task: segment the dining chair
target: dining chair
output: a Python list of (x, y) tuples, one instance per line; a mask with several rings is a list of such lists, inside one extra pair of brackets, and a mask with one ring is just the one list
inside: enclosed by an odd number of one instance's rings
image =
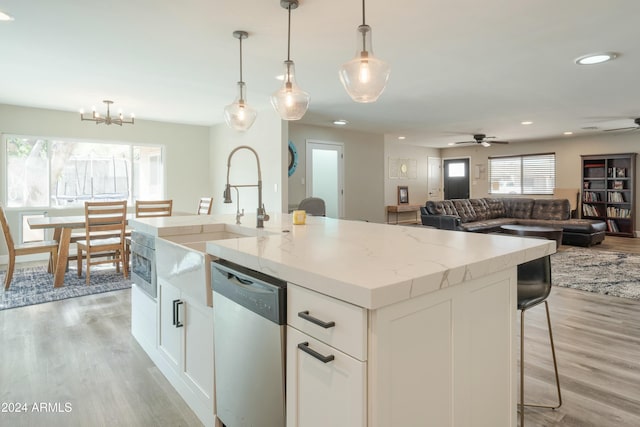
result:
[(326, 216), (326, 209), (324, 200), (320, 198), (314, 197), (304, 198), (299, 204), (298, 207), (299, 210), (305, 210), (307, 214), (315, 216)]
[(49, 253), (49, 264), (52, 272), (55, 267), (57, 262), (58, 246), (58, 242), (54, 240), (30, 242), (19, 244), (15, 244), (11, 234), (7, 219), (4, 210), (0, 205), (0, 221), (5, 239), (8, 249), (8, 265), (5, 277), (5, 290), (9, 289), (14, 271), (17, 256), (27, 255), (39, 253)]
[(135, 217), (138, 218), (151, 217), (172, 216), (172, 200), (136, 200), (135, 205)]
[[(135, 205), (135, 217), (140, 218), (163, 217), (172, 215), (172, 199), (166, 200), (136, 200)], [(128, 267), (129, 264), (131, 239), (130, 233), (126, 233), (125, 242), (125, 261)]]
[[(517, 293), (517, 309), (521, 311), (520, 326), (520, 397), (519, 401), (520, 413), (520, 427), (524, 427), (524, 406), (539, 407), (544, 408), (557, 409), (562, 405), (562, 401), (556, 356), (547, 298), (551, 290), (551, 265), (550, 256), (545, 256), (518, 266)], [(547, 323), (556, 382), (558, 402), (557, 405), (524, 404), (524, 334), (525, 312), (543, 302), (545, 304)]]
[[(107, 263), (116, 263), (116, 271), (120, 271), (119, 263), (123, 263), (123, 276), (128, 278), (128, 269), (125, 252), (125, 231), (127, 220), (126, 216), (127, 200), (120, 201), (92, 202), (85, 202), (85, 216), (86, 228), (85, 239), (76, 241), (77, 253), (78, 277), (82, 275), (83, 254), (86, 254), (86, 285), (90, 284), (90, 266)], [(108, 257), (108, 259), (100, 260), (94, 259)], [(119, 237), (108, 237), (114, 234)]]
[(213, 198), (202, 197), (199, 201), (197, 212), (198, 215), (208, 215), (211, 213), (212, 207)]

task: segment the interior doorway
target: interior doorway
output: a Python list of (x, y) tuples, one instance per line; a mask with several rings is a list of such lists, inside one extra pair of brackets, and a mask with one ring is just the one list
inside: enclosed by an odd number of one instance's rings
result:
[(428, 157), (428, 162), (427, 185), (428, 195), (427, 200), (441, 200), (441, 182), (442, 178), (441, 167), (441, 158), (432, 157)]
[(334, 218), (344, 218), (344, 147), (342, 143), (306, 140), (306, 197), (320, 197), (325, 201), (326, 209), (326, 216)]
[(469, 168), (469, 158), (462, 158), (460, 159), (445, 159), (443, 163), (444, 168), (443, 169), (444, 199), (468, 199), (470, 195)]

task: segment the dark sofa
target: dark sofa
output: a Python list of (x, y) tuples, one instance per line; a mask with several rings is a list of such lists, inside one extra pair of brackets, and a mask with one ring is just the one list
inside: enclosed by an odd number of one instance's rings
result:
[(563, 244), (572, 245), (588, 246), (601, 243), (604, 239), (606, 230), (606, 223), (602, 221), (581, 219), (572, 219), (570, 204), (567, 199), (496, 198), (482, 198), (480, 199), (459, 199), (436, 201), (427, 201), (421, 212), (422, 224), (442, 229), (489, 233), (500, 231), (500, 226), (508, 224), (534, 225), (558, 227), (563, 229)]

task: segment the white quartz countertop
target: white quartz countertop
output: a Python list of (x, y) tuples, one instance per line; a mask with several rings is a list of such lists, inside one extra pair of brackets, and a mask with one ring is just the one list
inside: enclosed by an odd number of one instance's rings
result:
[(224, 232), (229, 235), (222, 240), (208, 241), (205, 248), (209, 254), (279, 278), (368, 309), (374, 309), (513, 267), (517, 265), (555, 252), (555, 241), (502, 235), (491, 235), (408, 226), (391, 225), (308, 216), (306, 225), (292, 225), (291, 214), (273, 214), (263, 229), (255, 229), (255, 215), (246, 215), (241, 226), (235, 225), (235, 215), (179, 216), (130, 220), (130, 224), (134, 229), (159, 237), (193, 233)]

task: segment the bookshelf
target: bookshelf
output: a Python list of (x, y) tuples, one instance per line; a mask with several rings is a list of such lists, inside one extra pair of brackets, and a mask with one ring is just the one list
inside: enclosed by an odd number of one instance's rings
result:
[(607, 234), (628, 237), (634, 237), (635, 212), (635, 175), (636, 153), (623, 153), (619, 154), (597, 155), (582, 155), (582, 190), (581, 194), (582, 218), (601, 220), (607, 222)]

